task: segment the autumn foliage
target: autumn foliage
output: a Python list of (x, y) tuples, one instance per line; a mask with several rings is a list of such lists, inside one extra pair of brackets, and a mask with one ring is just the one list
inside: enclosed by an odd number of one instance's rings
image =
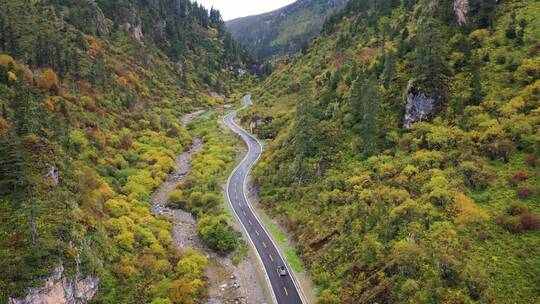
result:
[(45, 70), (41, 76), (41, 77), (38, 82), (38, 87), (43, 90), (46, 91), (50, 91), (54, 88), (58, 89), (59, 81), (58, 77), (55, 72), (51, 69), (50, 68)]

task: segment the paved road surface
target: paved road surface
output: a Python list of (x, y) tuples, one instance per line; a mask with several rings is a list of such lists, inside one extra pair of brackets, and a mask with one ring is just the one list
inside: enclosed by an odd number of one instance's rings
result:
[[(283, 265), (290, 269), (285, 263), (277, 248), (258, 219), (247, 199), (245, 183), (251, 168), (257, 161), (262, 151), (262, 145), (251, 135), (236, 124), (233, 120), (237, 111), (235, 111), (224, 117), (223, 122), (243, 139), (247, 144), (249, 149), (247, 154), (243, 160), (232, 173), (228, 181), (226, 191), (229, 202), (235, 213), (248, 235), (252, 244), (254, 245), (266, 271), (268, 281), (271, 285), (273, 292), (275, 301), (280, 304), (292, 304), (303, 303), (290, 272), (285, 276), (280, 276), (277, 271), (278, 266)], [(248, 106), (252, 103), (249, 95), (244, 98), (244, 107)]]

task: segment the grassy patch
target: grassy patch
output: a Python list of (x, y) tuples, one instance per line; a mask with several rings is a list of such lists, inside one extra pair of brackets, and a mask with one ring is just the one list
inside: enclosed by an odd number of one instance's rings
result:
[(201, 119), (205, 121), (211, 120), (214, 116), (214, 112), (215, 113), (213, 110), (210, 110), (206, 112), (200, 116)]
[(285, 243), (288, 240), (286, 235), (278, 226), (273, 223), (272, 222), (270, 218), (266, 213), (262, 212), (259, 211), (258, 213), (260, 217), (263, 221), (275, 240), (281, 243)]
[(243, 260), (248, 256), (248, 247), (246, 242), (242, 239), (241, 239), (237, 248), (231, 258), (232, 263), (236, 266)]
[(287, 235), (283, 232), (279, 226), (273, 223), (270, 217), (263, 211), (257, 209), (257, 213), (263, 222), (265, 226), (271, 234), (273, 239), (277, 242), (279, 247), (284, 251), (285, 257), (287, 261), (292, 268), (295, 273), (301, 273), (305, 271), (304, 265), (296, 253), (295, 249), (289, 244)]
[(300, 273), (305, 271), (303, 264), (297, 255), (295, 251), (291, 248), (285, 248), (285, 255), (287, 260), (292, 268), (294, 272)]

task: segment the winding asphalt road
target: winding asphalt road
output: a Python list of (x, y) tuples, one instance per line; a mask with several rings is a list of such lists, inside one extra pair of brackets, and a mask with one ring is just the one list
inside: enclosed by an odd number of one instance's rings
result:
[[(247, 198), (246, 181), (252, 167), (258, 160), (262, 152), (262, 146), (258, 140), (235, 123), (234, 119), (238, 110), (226, 115), (223, 120), (224, 124), (237, 134), (245, 141), (248, 146), (248, 151), (246, 156), (231, 174), (227, 183), (226, 194), (228, 201), (248, 236), (249, 240), (255, 248), (259, 259), (263, 264), (267, 279), (273, 292), (273, 300), (279, 304), (292, 304), (303, 303), (302, 299), (299, 292), (300, 288), (289, 267), (285, 262), (277, 247), (269, 235), (250, 204)], [(281, 265), (286, 266), (289, 273), (285, 276), (280, 276), (276, 268)], [(243, 98), (244, 108), (251, 104), (251, 97), (248, 95)]]

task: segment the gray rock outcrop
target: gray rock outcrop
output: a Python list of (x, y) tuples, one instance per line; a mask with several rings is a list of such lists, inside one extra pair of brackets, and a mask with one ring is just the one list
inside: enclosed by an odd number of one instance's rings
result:
[(467, 0), (454, 0), (453, 8), (455, 17), (458, 24), (458, 25), (462, 25), (466, 24), (467, 20), (467, 17), (469, 9), (469, 1)]
[(406, 106), (406, 110), (403, 127), (406, 129), (409, 129), (417, 122), (429, 119), (429, 118), (434, 110), (435, 99), (426, 95), (422, 93), (412, 92), (407, 93)]
[(99, 278), (92, 276), (88, 276), (84, 278), (80, 278), (80, 274), (77, 274), (74, 280), (70, 281), (65, 275), (63, 265), (61, 264), (46, 278), (44, 287), (38, 288), (30, 288), (26, 297), (18, 299), (10, 298), (8, 302), (10, 304), (86, 304), (94, 297), (98, 290), (99, 282)]
[(91, 9), (92, 16), (95, 27), (95, 29), (99, 35), (109, 35), (110, 31), (107, 25), (106, 18), (103, 12), (97, 3), (93, 0), (87, 0), (87, 4)]
[(52, 166), (48, 166), (47, 174), (45, 176), (48, 178), (50, 178), (54, 186), (57, 186), (59, 182), (59, 168), (53, 165)]

